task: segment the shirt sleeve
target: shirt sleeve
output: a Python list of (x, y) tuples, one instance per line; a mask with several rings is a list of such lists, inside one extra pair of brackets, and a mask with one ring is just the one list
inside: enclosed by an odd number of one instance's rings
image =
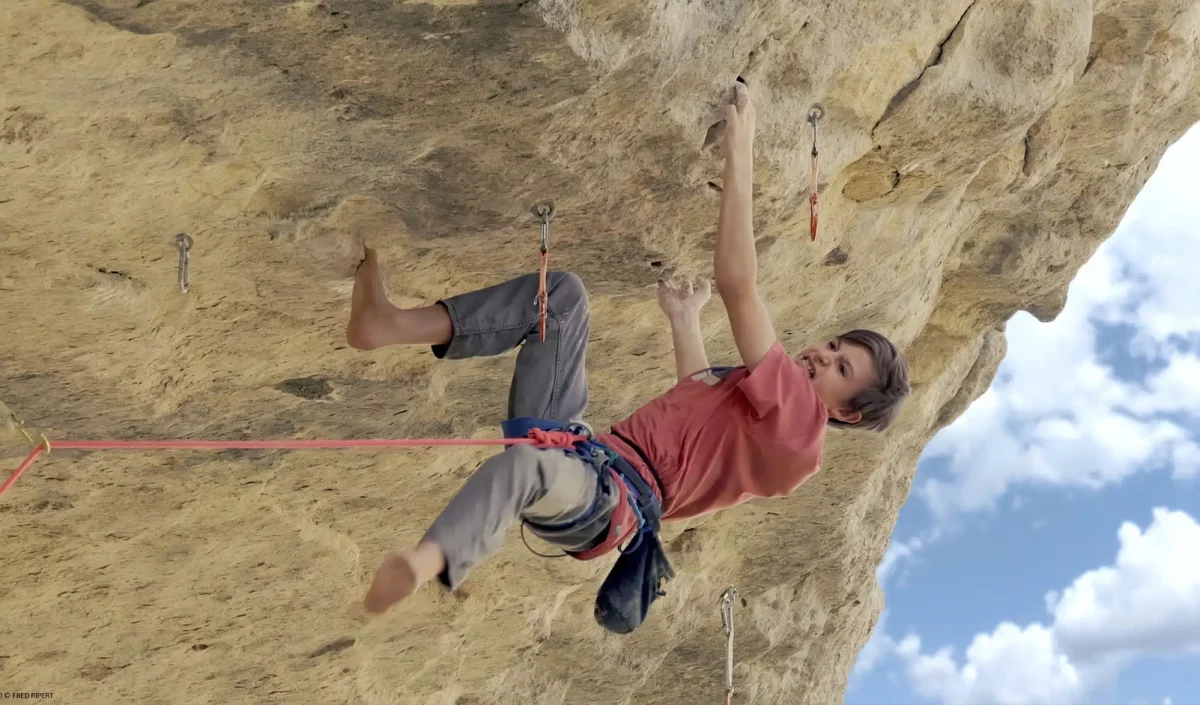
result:
[(816, 471), (819, 466), (828, 412), (816, 391), (806, 369), (790, 358), (778, 340), (760, 363), (745, 377), (739, 381), (739, 387), (751, 408), (751, 418), (747, 420), (746, 431), (754, 437), (755, 466), (771, 469), (756, 479), (759, 496), (785, 496)]
[(739, 382), (739, 387), (759, 418), (765, 417), (783, 408), (798, 391), (805, 396), (816, 396), (807, 372), (789, 357), (780, 342), (776, 341), (758, 365), (744, 378)]
[(828, 411), (818, 395), (806, 370), (789, 357), (778, 340), (759, 364), (739, 383), (739, 387), (752, 408), (758, 431), (767, 438), (773, 438), (778, 434), (784, 434), (778, 439), (789, 445), (795, 440), (795, 435), (806, 436), (805, 431), (822, 430), (828, 419)]

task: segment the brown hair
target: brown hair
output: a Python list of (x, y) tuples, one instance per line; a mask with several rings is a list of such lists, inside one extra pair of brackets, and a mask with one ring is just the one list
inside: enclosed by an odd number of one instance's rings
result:
[(838, 336), (840, 341), (855, 344), (869, 351), (875, 363), (875, 383), (858, 394), (850, 403), (850, 410), (862, 413), (860, 421), (853, 424), (830, 418), (828, 422), (832, 426), (880, 431), (886, 430), (895, 420), (902, 402), (911, 392), (908, 364), (891, 341), (882, 335), (870, 330), (857, 329)]

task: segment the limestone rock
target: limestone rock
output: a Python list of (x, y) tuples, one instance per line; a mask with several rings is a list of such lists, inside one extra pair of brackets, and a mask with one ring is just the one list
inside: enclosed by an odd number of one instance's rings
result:
[[(29, 426), (56, 438), (461, 436), (498, 434), (511, 358), (440, 364), (425, 349), (356, 354), (343, 343), (351, 269), (364, 239), (379, 249), (395, 301), (408, 306), (537, 268), (537, 232), (528, 205), (554, 198), (551, 265), (580, 273), (594, 304), (590, 422), (603, 427), (672, 383), (670, 341), (655, 305), (653, 283), (663, 270), (709, 272), (721, 175), (720, 150), (702, 147), (736, 76), (746, 78), (758, 103), (756, 222), (763, 289), (785, 343), (792, 347), (852, 326), (876, 327), (904, 345), (916, 387), (899, 429), (881, 438), (831, 432), (823, 471), (789, 499), (754, 503), (667, 530), (680, 575), (636, 636), (612, 638), (591, 623), (591, 600), (609, 564), (537, 560), (514, 539), (455, 596), (427, 590), (395, 613), (364, 626), (351, 613), (383, 551), (413, 542), (484, 455), (472, 450), (270, 453), (52, 454), (0, 501), (0, 632), (22, 635), (0, 667), (9, 691), (65, 690), (81, 702), (159, 703), (185, 691), (191, 700), (522, 705), (719, 702), (725, 651), (715, 599), (727, 583), (739, 587), (738, 702), (826, 704), (840, 700), (850, 668), (884, 605), (874, 577), (924, 444), (986, 388), (1005, 349), (997, 327), (1019, 308), (1053, 318), (1074, 273), (1112, 229), (1169, 144), (1200, 117), (1200, 4), (1187, 0), (958, 0), (942, 3), (555, 0), (403, 3), (386, 0), (6, 0), (0, 19), (0, 288), (2, 396)], [(808, 242), (809, 106), (819, 100), (828, 110), (821, 132), (821, 234)], [(704, 318), (713, 362), (737, 360), (719, 304)], [(178, 291), (174, 235), (192, 235), (190, 294)], [(316, 380), (320, 393), (295, 393), (295, 380)], [(22, 449), (9, 443), (0, 458), (15, 467)]]

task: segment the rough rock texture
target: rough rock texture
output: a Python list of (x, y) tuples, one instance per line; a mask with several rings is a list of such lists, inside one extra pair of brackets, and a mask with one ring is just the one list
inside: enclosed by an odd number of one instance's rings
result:
[[(1061, 308), (1068, 280), (1113, 227), (1167, 145), (1200, 116), (1200, 3), (1181, 0), (956, 0), (947, 3), (547, 0), (520, 3), (234, 0), (5, 0), (0, 10), (0, 397), (50, 438), (263, 437), (375, 437), (496, 435), (512, 359), (436, 364), (427, 349), (356, 353), (343, 344), (355, 237), (379, 246), (396, 301), (411, 305), (536, 268), (532, 201), (556, 198), (552, 263), (581, 273), (593, 292), (592, 423), (612, 422), (671, 383), (670, 342), (654, 303), (652, 283), (664, 269), (707, 272), (720, 184), (719, 151), (700, 147), (735, 76), (746, 76), (759, 102), (756, 219), (763, 289), (789, 346), (852, 326), (873, 326), (897, 338), (912, 361), (916, 391), (899, 429), (881, 438), (832, 433), (822, 472), (791, 498), (748, 505), (667, 530), (679, 576), (645, 628), (627, 639), (604, 635), (590, 620), (591, 598), (610, 562), (543, 561), (515, 539), (456, 596), (429, 589), (392, 614), (363, 626), (350, 613), (384, 549), (412, 542), (484, 455), (471, 450), (262, 453), (53, 453), (0, 501), (0, 676), (7, 691), (53, 691), (64, 702), (318, 703), (511, 704), (720, 702), (725, 648), (715, 598), (729, 582), (741, 589), (736, 673), (741, 703), (835, 703), (884, 602), (874, 576), (924, 443), (987, 386), (1004, 351), (1001, 323), (1022, 307), (1047, 320)], [(822, 130), (822, 234), (807, 240), (808, 106), (819, 99), (830, 112)], [(736, 360), (718, 302), (705, 319), (714, 361)], [(193, 236), (190, 295), (177, 288), (174, 235)], [(14, 440), (0, 454), (7, 470), (24, 454)]]

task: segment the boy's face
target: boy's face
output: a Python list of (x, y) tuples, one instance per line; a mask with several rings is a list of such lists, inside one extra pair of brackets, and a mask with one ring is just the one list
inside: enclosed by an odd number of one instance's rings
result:
[(847, 423), (857, 423), (861, 418), (861, 413), (850, 410), (850, 401), (876, 381), (875, 361), (870, 351), (859, 345), (836, 338), (804, 348), (794, 358), (798, 365), (808, 370), (816, 391), (828, 409), (832, 417)]

